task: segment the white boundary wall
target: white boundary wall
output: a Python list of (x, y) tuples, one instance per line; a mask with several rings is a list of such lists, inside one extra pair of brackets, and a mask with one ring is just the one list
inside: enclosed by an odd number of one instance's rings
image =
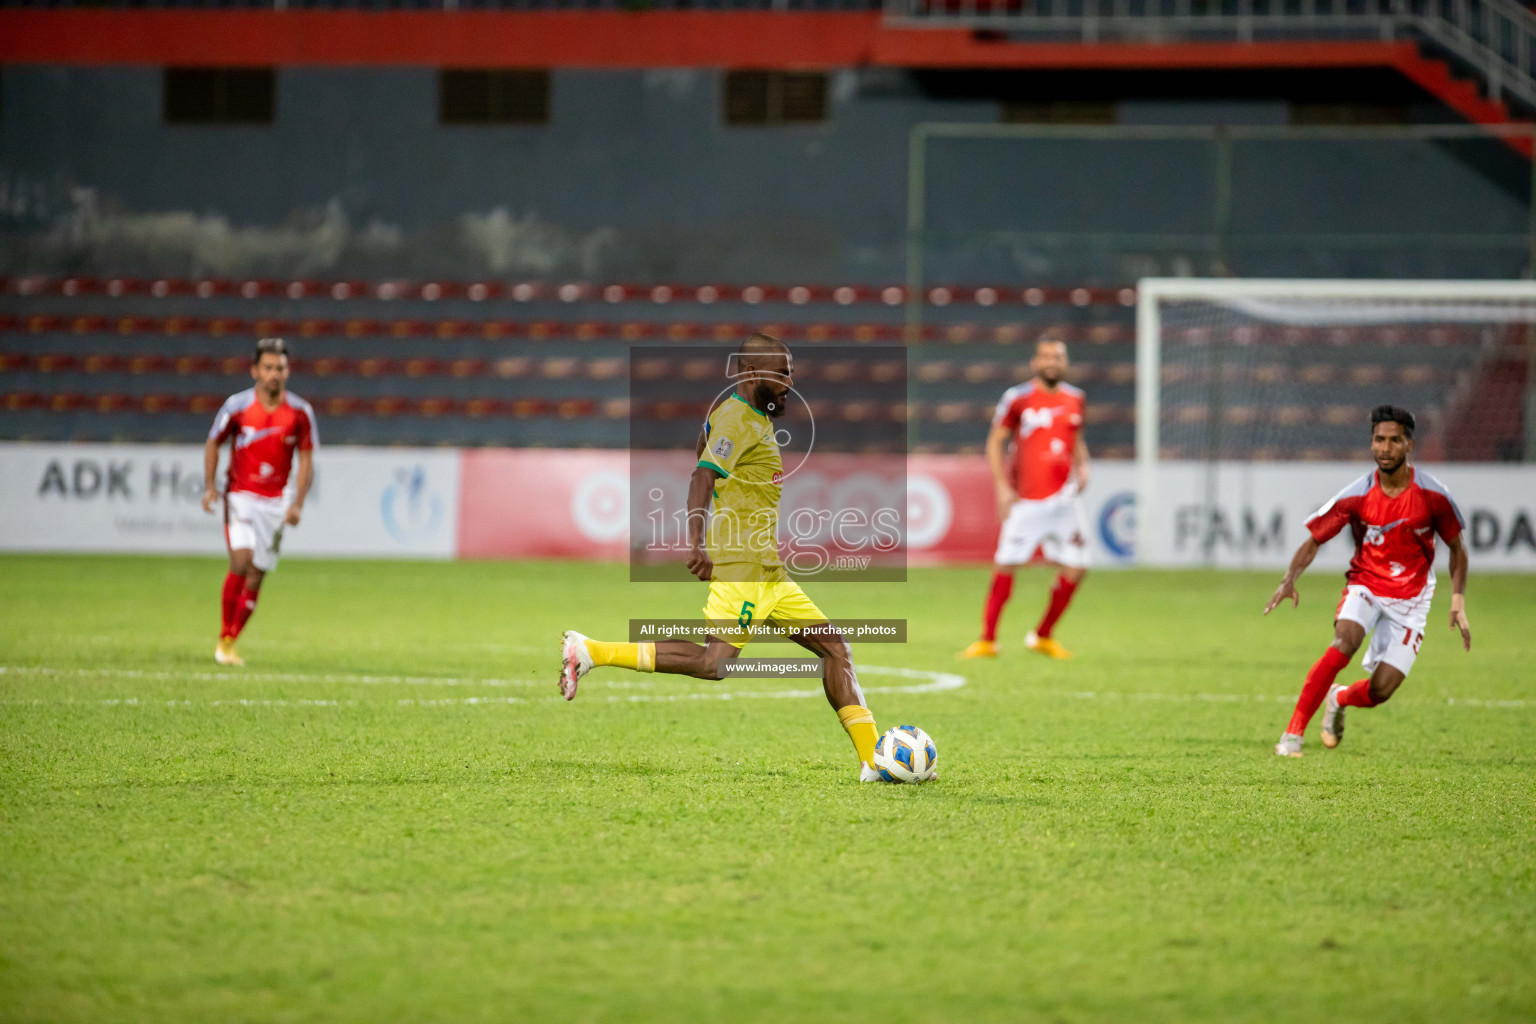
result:
[[(284, 534), (283, 556), (546, 558), (624, 558), (626, 452), (558, 452), (324, 447), (316, 456), (317, 480), (300, 526)], [(1135, 463), (1099, 461), (1084, 502), (1096, 569), (1143, 565), (1280, 569), (1303, 539), (1305, 518), (1341, 488), (1373, 467), (1363, 458), (1351, 463), (1225, 463), (1215, 466), (1215, 503), (1207, 507), (1204, 495), (1213, 469), (1204, 462), (1161, 463), (1153, 516), (1138, 516)], [(222, 518), (200, 510), (202, 448), (183, 446), (0, 443), (0, 551), (222, 554)], [(985, 561), (995, 547), (997, 525), (989, 471), (978, 457), (920, 456), (909, 462), (908, 493), (912, 565)], [(1536, 465), (1453, 464), (1427, 466), (1448, 485), (1467, 518), (1473, 571), (1536, 572)], [(1347, 538), (1325, 545), (1317, 568), (1328, 573), (1343, 568), (1350, 554)], [(589, 504), (605, 494), (622, 502), (603, 511), (599, 531)]]
[[(198, 445), (0, 444), (0, 549), (16, 551), (120, 552), (218, 554), (224, 550), (222, 506), (211, 515), (201, 510), (203, 449)], [(285, 531), (281, 554), (377, 557), (452, 558), (457, 552), (459, 456), (456, 450), (324, 447), (316, 455), (316, 477), (300, 526)]]

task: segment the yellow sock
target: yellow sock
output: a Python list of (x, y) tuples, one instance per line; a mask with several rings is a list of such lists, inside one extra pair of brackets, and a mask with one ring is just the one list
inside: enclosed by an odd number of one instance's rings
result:
[(655, 643), (606, 642), (588, 639), (585, 644), (593, 659), (594, 666), (609, 666), (626, 668), (643, 672), (655, 672)]
[(843, 726), (853, 743), (860, 761), (872, 766), (875, 747), (878, 737), (874, 716), (867, 708), (859, 705), (841, 707), (837, 713)]

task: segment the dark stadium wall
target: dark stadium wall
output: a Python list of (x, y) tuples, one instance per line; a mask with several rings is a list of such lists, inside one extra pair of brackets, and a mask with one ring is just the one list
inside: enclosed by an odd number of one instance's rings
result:
[[(437, 74), (430, 68), (280, 68), (273, 124), (249, 126), (165, 125), (161, 72), (155, 67), (6, 65), (0, 126), (0, 273), (27, 270), (186, 274), (517, 276), (786, 282), (889, 281), (903, 277), (909, 131), (925, 121), (996, 123), (1004, 110), (996, 94), (938, 87), (932, 78), (885, 67), (831, 72), (828, 121), (813, 126), (729, 128), (722, 121), (722, 73), (710, 69), (554, 71), (549, 125), (446, 127), (437, 120)], [(1119, 282), (1149, 273), (1197, 273), (1211, 270), (1213, 152), (1207, 144), (936, 143), (929, 164), (930, 279)], [(1490, 141), (1462, 145), (1253, 147), (1235, 154), (1231, 226), (1255, 242), (1230, 254), (1237, 271), (1252, 274), (1514, 276), (1523, 268), (1529, 165)], [(1175, 97), (1115, 103), (1114, 118), (1124, 123), (1285, 119), (1286, 103), (1248, 97), (1223, 103)], [(1516, 239), (1500, 246), (1425, 241), (1450, 234)], [(1341, 232), (1375, 240), (1327, 248), (1308, 239)]]
[(907, 126), (922, 120), (996, 120), (995, 102), (932, 102), (886, 73), (833, 75), (828, 122), (811, 127), (727, 128), (722, 125), (719, 74), (703, 71), (555, 72), (549, 125), (448, 127), (437, 123), (437, 75), (429, 69), (280, 70), (274, 123), (269, 126), (168, 126), (161, 122), (161, 75), (157, 69), (6, 68), (0, 168), (6, 190), (6, 260), (142, 266), (234, 273), (324, 271), (678, 276), (687, 278), (891, 276), (902, 229)]

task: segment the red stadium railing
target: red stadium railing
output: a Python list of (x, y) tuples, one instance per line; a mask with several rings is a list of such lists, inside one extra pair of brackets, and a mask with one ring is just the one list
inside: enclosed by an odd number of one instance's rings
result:
[[(907, 289), (899, 285), (701, 285), (518, 281), (378, 281), (301, 279), (149, 278), (27, 275), (0, 279), (0, 294), (169, 298), (174, 297), (363, 301), (448, 300), (533, 302), (538, 301), (672, 304), (765, 303), (902, 306), (907, 300)], [(925, 303), (934, 306), (1135, 305), (1135, 289), (1127, 287), (983, 286), (936, 286), (926, 289)]]
[[(629, 359), (621, 357), (594, 358), (509, 356), (497, 358), (294, 358), (291, 365), (295, 376), (318, 378), (445, 377), (458, 378), (616, 380), (629, 374)], [(217, 374), (240, 378), (247, 376), (250, 359), (245, 352), (230, 356), (109, 353), (0, 352), (0, 373), (119, 375), (143, 376)], [(1227, 379), (1275, 385), (1297, 379), (1309, 383), (1346, 383), (1364, 386), (1387, 384), (1455, 384), (1459, 370), (1426, 364), (1340, 366), (1329, 361), (1291, 366), (1275, 362), (1230, 368)], [(1025, 362), (932, 360), (914, 364), (910, 372), (918, 382), (981, 384), (1015, 382), (1026, 379), (1032, 371)], [(647, 360), (635, 366), (641, 378), (670, 376), (696, 381), (721, 372), (718, 362), (707, 360)], [(1123, 360), (1075, 363), (1071, 377), (1076, 382), (1129, 386), (1135, 379), (1135, 362)], [(811, 362), (797, 370), (797, 379), (845, 382), (883, 372), (877, 368), (859, 365), (846, 372), (840, 364), (824, 365)], [(1165, 383), (1181, 383), (1195, 372), (1185, 365), (1164, 366), (1161, 376)]]
[[(657, 402), (635, 409), (627, 398), (617, 397), (609, 399), (479, 398), (396, 396), (342, 397), (316, 399), (311, 403), (326, 416), (405, 416), (438, 417), (444, 416), (583, 419), (595, 416), (613, 420), (641, 419), (699, 421), (708, 413), (707, 404), (688, 402)], [(228, 396), (218, 393), (196, 395), (60, 392), (14, 392), (0, 395), (0, 408), (13, 412), (40, 410), (59, 413), (83, 411), (101, 413), (138, 412), (159, 414), (174, 413), (213, 416)], [(910, 417), (929, 418), (940, 422), (987, 421), (994, 411), (991, 403), (959, 402), (935, 403), (857, 403), (853, 405), (830, 403), (811, 407), (818, 416), (847, 419), (851, 421), (905, 423)]]
[[(148, 335), (262, 336), (441, 339), (619, 341), (738, 341), (757, 331), (768, 331), (788, 340), (860, 342), (901, 341), (909, 338), (905, 327), (879, 323), (819, 323), (747, 324), (743, 323), (469, 320), (284, 318), (97, 316), (39, 313), (28, 315), (0, 315), (0, 332)], [(984, 342), (1015, 344), (1031, 341), (1044, 330), (1054, 330), (1069, 340), (1103, 344), (1127, 342), (1134, 336), (1129, 324), (1035, 326), (956, 324), (925, 326), (920, 333), (922, 340), (955, 343)]]
[[(313, 400), (313, 406), (328, 416), (414, 416), (430, 418), (442, 416), (581, 419), (596, 417), (612, 420), (648, 419), (699, 422), (707, 412), (707, 405), (693, 402), (655, 402), (635, 409), (628, 399), (467, 398), (440, 396), (338, 396)], [(7, 411), (181, 413), (211, 417), (228, 397), (220, 392), (199, 395), (60, 392), (14, 392), (0, 395), (0, 407)], [(996, 407), (991, 402), (945, 402), (825, 404), (812, 410), (819, 417), (865, 422), (904, 423), (913, 418), (940, 423), (984, 423), (990, 420)], [(1261, 409), (1228, 409), (1221, 419), (1230, 425), (1246, 425), (1261, 421), (1280, 426), (1296, 426), (1319, 420), (1332, 424), (1356, 424), (1369, 414), (1370, 405), (1333, 405), (1320, 408), (1309, 406), (1283, 406)], [(1089, 407), (1090, 425), (1134, 423), (1134, 408), (1128, 404), (1103, 404)], [(1205, 419), (1210, 411), (1204, 406), (1186, 405), (1169, 409), (1172, 420), (1190, 422)]]

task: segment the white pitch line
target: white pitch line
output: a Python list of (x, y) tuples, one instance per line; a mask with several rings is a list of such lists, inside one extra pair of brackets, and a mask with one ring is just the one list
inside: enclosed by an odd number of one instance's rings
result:
[[(489, 680), (427, 677), (265, 674), (79, 669), (61, 669), (44, 667), (0, 666), (0, 675), (103, 676), (145, 679), (184, 679), (230, 681), (257, 680), (299, 682), (466, 686), (471, 685), (505, 686), (552, 685), (550, 680)], [(19, 706), (86, 704), (102, 706), (357, 706), (360, 702), (293, 699), (142, 700), (135, 697), (94, 700), (0, 700), (0, 705)], [(803, 699), (823, 697), (823, 689), (766, 691), (695, 691), (676, 694), (609, 695), (601, 699), (608, 703), (672, 702), (693, 700), (718, 701), (762, 699)], [(879, 666), (859, 666), (860, 672), (926, 681), (915, 685), (864, 687), (866, 693), (903, 694), (932, 693), (958, 689), (966, 684), (966, 678), (950, 672)], [(528, 703), (565, 702), (557, 694), (542, 698), (486, 697), (426, 699), (404, 698), (393, 702), (398, 706), (468, 706)]]
[[(549, 680), (525, 680), (326, 674), (263, 674), (52, 668), (48, 667), (0, 666), (0, 676), (32, 674), (59, 676), (105, 676), (146, 679), (183, 679), (229, 681), (274, 681), (377, 685), (508, 686), (549, 685)], [(363, 704), (386, 704), (390, 701), (281, 699), (144, 700), (137, 698), (111, 698), (96, 700), (0, 700), (0, 706), (81, 705), (115, 706), (216, 707), (354, 707)], [(588, 690), (587, 699), (610, 703), (656, 703), (769, 699), (812, 699), (824, 696), (821, 688), (792, 690), (740, 691), (700, 690), (670, 694), (592, 695)], [(1218, 703), (1292, 703), (1295, 695), (1264, 695), (1099, 691), (1072, 691), (1040, 694), (1078, 700), (1199, 702)], [(955, 690), (967, 685), (967, 678), (954, 673), (910, 668), (860, 665), (859, 672), (925, 681), (916, 685), (864, 687), (866, 693), (897, 694), (935, 693)], [(392, 702), (398, 707), (479, 706), (565, 702), (558, 695), (542, 697), (401, 698)], [(1503, 709), (1536, 708), (1536, 699), (1487, 699), (1447, 696), (1445, 706)], [(625, 688), (653, 684), (638, 682), (616, 684)], [(1407, 703), (1421, 703), (1410, 698)]]
[(288, 682), (332, 684), (373, 685), (526, 687), (553, 685), (552, 679), (512, 679), (331, 674), (275, 673), (247, 673), (236, 670), (227, 672), (33, 667), (29, 666), (0, 666), (0, 676), (34, 674), (56, 676), (99, 676), (130, 679), (163, 680)]
[(245, 698), (202, 700), (154, 700), (135, 698), (109, 698), (97, 700), (62, 699), (58, 700), (0, 700), (0, 705), (15, 706), (41, 706), (78, 705), (144, 707), (215, 707), (219, 706), (264, 707), (284, 706), (325, 707), (357, 706), (360, 702), (356, 700), (296, 699), (271, 699)]
[[(1070, 699), (1091, 700), (1097, 699), (1112, 700), (1233, 703), (1255, 702), (1264, 703), (1276, 702), (1289, 704), (1295, 702), (1296, 695), (1255, 695), (1199, 693), (1177, 694), (1154, 692), (1077, 691), (1057, 694)], [(1444, 703), (1448, 706), (1495, 708), (1521, 708), (1536, 707), (1536, 699), (1487, 699), (1446, 697)], [(1426, 702), (1411, 698), (1396, 703), (1414, 704)]]
[(1091, 700), (1095, 699), (1120, 700), (1178, 701), (1182, 702), (1199, 701), (1223, 703), (1238, 703), (1247, 701), (1262, 702), (1295, 702), (1295, 695), (1255, 695), (1199, 693), (1177, 694), (1154, 692), (1077, 691), (1063, 693), (1059, 695), (1070, 699)]
[(1461, 705), (1475, 707), (1498, 708), (1519, 708), (1536, 707), (1536, 700), (1530, 699), (1508, 699), (1488, 700), (1473, 698), (1446, 698), (1446, 704), (1451, 705)]

